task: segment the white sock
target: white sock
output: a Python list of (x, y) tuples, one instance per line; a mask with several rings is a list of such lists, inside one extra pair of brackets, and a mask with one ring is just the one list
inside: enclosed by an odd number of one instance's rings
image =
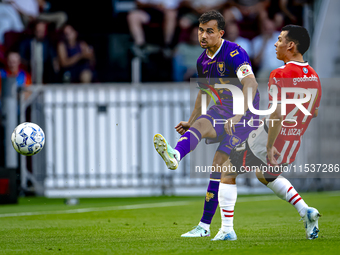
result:
[(204, 222), (199, 222), (199, 224), (198, 225), (202, 227), (204, 229), (208, 231), (210, 230), (210, 224), (202, 223)]
[(271, 189), (278, 197), (288, 202), (293, 205), (300, 215), (302, 217), (305, 215), (306, 209), (308, 206), (305, 202), (300, 196), (290, 182), (285, 178), (281, 176), (280, 176), (272, 182), (268, 183), (267, 187)]
[(221, 229), (225, 232), (229, 232), (233, 230), (233, 222), (234, 208), (237, 198), (237, 188), (236, 184), (228, 184), (220, 183), (218, 195), (219, 202), (219, 206), (221, 211), (222, 226)]

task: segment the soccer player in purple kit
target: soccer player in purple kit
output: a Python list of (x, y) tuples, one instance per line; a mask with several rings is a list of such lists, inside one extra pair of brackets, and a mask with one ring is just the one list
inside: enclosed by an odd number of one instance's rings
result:
[[(182, 135), (174, 149), (169, 145), (164, 137), (160, 134), (154, 135), (154, 145), (156, 150), (164, 160), (168, 168), (172, 170), (177, 169), (180, 160), (191, 151), (195, 149), (198, 144), (203, 138), (207, 138), (211, 141), (220, 142), (219, 146), (215, 154), (212, 165), (216, 169), (228, 160), (232, 148), (244, 141), (250, 132), (256, 128), (234, 124), (255, 119), (259, 117), (249, 112), (246, 100), (244, 103), (245, 114), (237, 115), (233, 115), (233, 100), (231, 91), (224, 89), (218, 89), (218, 94), (221, 98), (222, 104), (217, 104), (211, 107), (205, 115), (201, 115), (201, 98), (205, 90), (216, 84), (226, 84), (232, 81), (234, 85), (243, 90), (244, 98), (248, 99), (248, 88), (252, 88), (253, 107), (258, 109), (259, 105), (259, 94), (257, 90), (258, 85), (254, 76), (249, 58), (246, 52), (238, 45), (223, 39), (225, 24), (225, 19), (218, 11), (210, 11), (201, 15), (199, 19), (199, 26), (198, 37), (201, 47), (205, 49), (197, 61), (197, 68), (199, 80), (198, 84), (202, 89), (199, 90), (193, 111), (188, 121), (182, 121), (175, 127), (176, 131)], [(182, 235), (182, 237), (199, 237), (210, 236), (210, 224), (218, 205), (218, 192), (221, 172), (212, 172), (210, 175), (210, 182), (207, 191), (207, 196), (205, 202), (203, 216), (198, 225), (192, 230)], [(221, 124), (214, 125), (215, 119), (223, 119), (228, 121), (225, 125)], [(207, 106), (211, 98), (207, 97)], [(232, 132), (232, 136), (227, 134)]]

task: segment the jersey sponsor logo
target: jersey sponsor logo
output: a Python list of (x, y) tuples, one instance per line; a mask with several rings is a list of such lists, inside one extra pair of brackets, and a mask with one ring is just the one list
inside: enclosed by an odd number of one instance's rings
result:
[(214, 193), (208, 192), (206, 194), (206, 202), (209, 202), (213, 197), (214, 199)]
[(304, 66), (303, 71), (306, 75), (308, 73), (308, 69), (305, 67)]
[(233, 57), (239, 54), (238, 50), (237, 49), (235, 50), (231, 52), (230, 51), (230, 56)]
[(313, 75), (312, 75), (309, 77), (308, 77), (305, 75), (302, 77), (293, 78), (293, 85), (297, 85), (298, 82), (318, 82), (318, 80), (317, 76)]
[(208, 65), (212, 64), (216, 62), (216, 60), (213, 61), (208, 63)]
[(230, 138), (230, 143), (232, 146), (236, 146), (236, 145), (240, 144), (241, 140), (241, 139), (234, 135)]
[(224, 75), (225, 69), (225, 62), (217, 62), (217, 69), (220, 74), (220, 75)]

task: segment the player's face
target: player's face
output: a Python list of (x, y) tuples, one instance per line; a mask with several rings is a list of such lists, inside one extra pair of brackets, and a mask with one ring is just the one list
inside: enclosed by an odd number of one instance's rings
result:
[(278, 39), (278, 41), (273, 45), (275, 46), (277, 59), (282, 60), (284, 60), (287, 52), (288, 47), (288, 43), (286, 39), (286, 34), (287, 36), (288, 31), (282, 31), (279, 36)]
[(199, 24), (198, 36), (199, 42), (201, 47), (205, 49), (218, 45), (222, 36), (223, 36), (224, 32), (223, 30), (219, 30), (217, 26), (217, 22), (216, 20), (212, 20), (200, 25)]

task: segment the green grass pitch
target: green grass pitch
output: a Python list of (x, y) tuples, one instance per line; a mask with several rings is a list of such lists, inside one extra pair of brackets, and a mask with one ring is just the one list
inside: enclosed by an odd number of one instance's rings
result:
[(238, 241), (223, 241), (213, 242), (209, 240), (217, 233), (220, 226), (220, 217), (219, 208), (211, 227), (212, 237), (198, 238), (181, 238), (180, 235), (188, 231), (199, 222), (202, 213), (204, 198), (200, 197), (163, 197), (141, 198), (80, 199), (80, 205), (70, 206), (64, 204), (62, 199), (30, 198), (21, 198), (18, 205), (0, 205), (0, 254), (156, 254), (307, 254), (340, 254), (340, 192), (325, 192), (301, 194), (308, 204), (317, 208), (323, 216), (319, 219), (320, 237), (315, 240), (306, 240), (303, 224), (294, 208), (286, 202), (278, 199), (274, 195), (258, 196), (239, 196), (235, 209), (234, 228), (238, 236)]

